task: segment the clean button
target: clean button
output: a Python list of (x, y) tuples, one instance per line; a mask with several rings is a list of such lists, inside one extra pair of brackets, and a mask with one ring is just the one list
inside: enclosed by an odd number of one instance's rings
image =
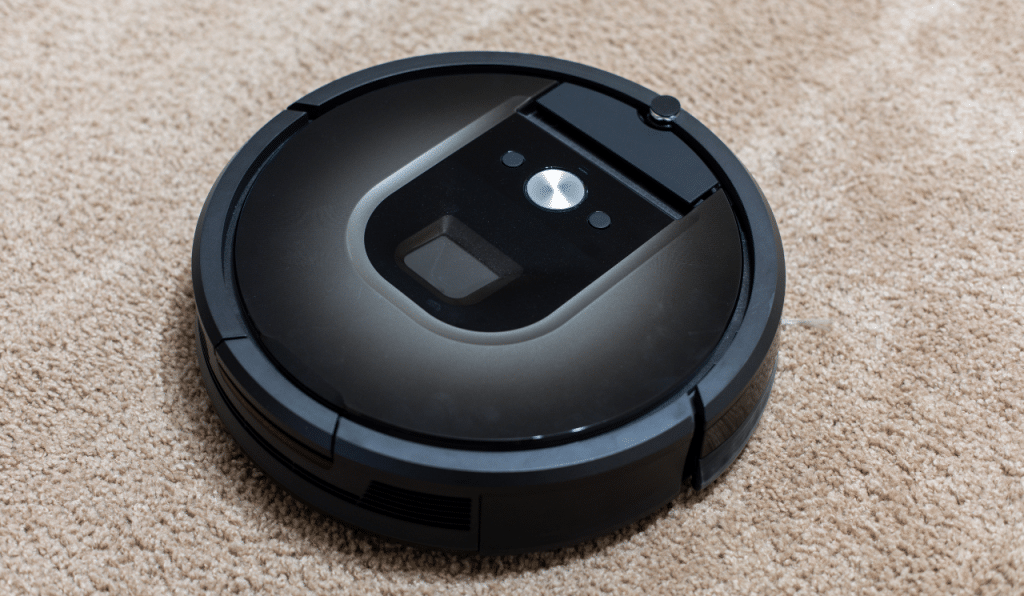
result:
[(526, 185), (526, 194), (530, 200), (543, 209), (554, 211), (563, 211), (571, 209), (578, 205), (585, 199), (587, 191), (581, 179), (568, 171), (552, 168), (537, 173), (530, 178)]

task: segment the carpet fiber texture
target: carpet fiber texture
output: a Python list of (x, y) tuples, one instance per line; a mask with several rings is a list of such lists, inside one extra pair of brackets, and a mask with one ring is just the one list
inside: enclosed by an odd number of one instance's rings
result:
[[(39, 2), (0, 0), (0, 593), (189, 593), (197, 591), (358, 594), (988, 593), (1024, 592), (1024, 166), (1024, 1), (628, 0), (620, 1), (514, 0), (215, 2), (144, 0)], [(246, 459), (214, 414), (194, 360), (191, 237), (206, 193), (230, 157), (262, 124), (303, 94), (343, 75), (382, 62), (427, 52), (482, 49), (548, 54), (600, 67), (675, 97), (731, 147), (758, 180), (776, 214), (787, 255), (788, 281), (779, 373), (767, 412), (746, 451), (721, 479), (699, 494), (688, 490), (664, 509), (613, 535), (557, 552), (494, 558), (433, 552), (400, 546), (326, 518), (297, 503)]]

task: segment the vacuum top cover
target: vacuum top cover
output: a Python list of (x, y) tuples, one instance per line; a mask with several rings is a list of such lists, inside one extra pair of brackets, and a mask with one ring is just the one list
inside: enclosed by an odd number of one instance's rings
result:
[(551, 442), (592, 433), (630, 419), (673, 394), (707, 360), (728, 326), (740, 292), (743, 262), (737, 219), (716, 175), (670, 123), (672, 117), (604, 91), (569, 81), (513, 72), (440, 72), (390, 81), (319, 114), (286, 141), (253, 179), (238, 216), (232, 257), (242, 306), (264, 349), (295, 382), (324, 403), (367, 425), (444, 444)]

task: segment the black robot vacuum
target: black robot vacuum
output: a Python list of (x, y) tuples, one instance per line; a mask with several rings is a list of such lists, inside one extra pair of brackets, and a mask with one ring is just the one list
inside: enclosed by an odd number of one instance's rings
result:
[(678, 495), (684, 482), (704, 488), (726, 469), (746, 445), (764, 410), (774, 378), (784, 287), (783, 249), (771, 211), (754, 180), (730, 150), (674, 100), (611, 74), (574, 63), (531, 55), (473, 52), (418, 57), (371, 68), (334, 81), (301, 99), (267, 123), (231, 160), (209, 193), (196, 231), (193, 256), (199, 362), (214, 406), (228, 430), (257, 465), (306, 504), (348, 523), (396, 540), (437, 548), (497, 553), (549, 550), (612, 531), (658, 509)]

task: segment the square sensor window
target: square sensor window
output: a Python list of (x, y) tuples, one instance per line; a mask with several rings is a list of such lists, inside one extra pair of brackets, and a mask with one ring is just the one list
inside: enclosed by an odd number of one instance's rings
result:
[(446, 236), (441, 236), (417, 248), (405, 256), (403, 263), (430, 285), (447, 297), (457, 300), (463, 299), (501, 278)]
[(476, 303), (513, 280), (522, 272), (521, 268), (507, 256), (453, 216), (447, 214), (401, 243), (396, 250), (396, 259), (404, 270), (438, 297), (448, 303), (463, 305)]

